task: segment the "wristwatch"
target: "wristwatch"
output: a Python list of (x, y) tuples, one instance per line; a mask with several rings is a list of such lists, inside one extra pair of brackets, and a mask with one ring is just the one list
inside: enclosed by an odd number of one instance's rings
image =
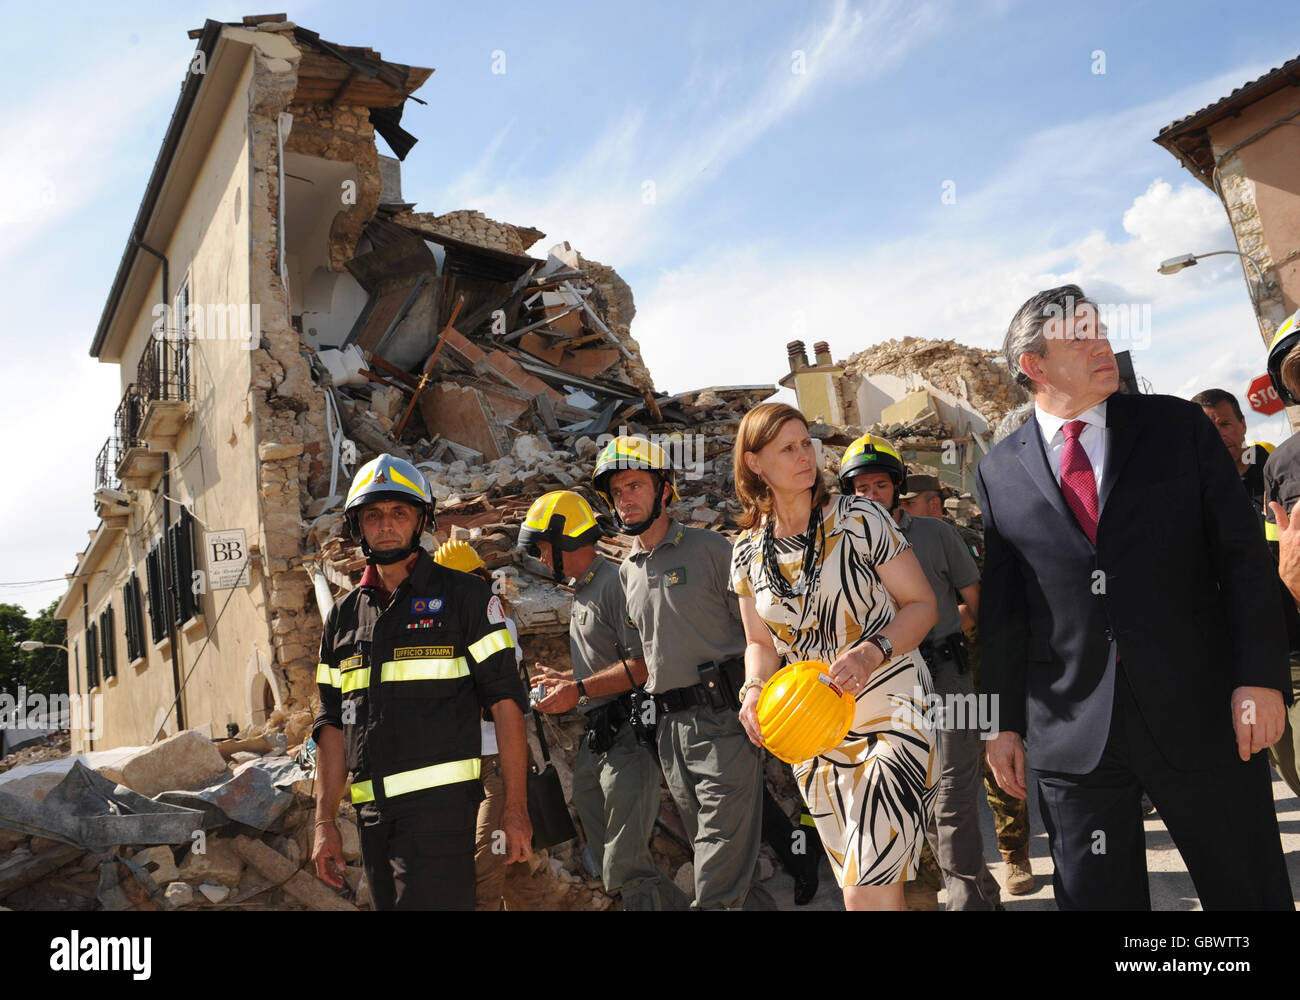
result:
[(747, 695), (748, 690), (753, 687), (762, 688), (765, 682), (760, 678), (750, 678), (743, 683), (739, 690), (738, 695), (739, 701), (743, 703)]
[(880, 665), (882, 666), (890, 662), (893, 654), (893, 646), (889, 639), (882, 634), (879, 633), (870, 637), (866, 640), (876, 646), (881, 651), (883, 658)]
[(585, 706), (590, 702), (590, 697), (586, 690), (583, 681), (579, 680), (576, 684), (578, 695), (577, 707), (581, 707)]

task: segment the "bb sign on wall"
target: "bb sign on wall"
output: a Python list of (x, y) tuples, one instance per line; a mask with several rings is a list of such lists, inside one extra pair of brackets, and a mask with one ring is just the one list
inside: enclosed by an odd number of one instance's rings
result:
[(205, 533), (208, 573), (208, 586), (210, 590), (230, 589), (246, 586), (249, 582), (249, 555), (244, 528)]

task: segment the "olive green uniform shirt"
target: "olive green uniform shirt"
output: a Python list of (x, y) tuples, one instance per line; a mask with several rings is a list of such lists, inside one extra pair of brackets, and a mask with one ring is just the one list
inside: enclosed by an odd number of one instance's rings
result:
[(727, 591), (732, 545), (723, 535), (708, 529), (685, 527), (671, 519), (664, 540), (652, 551), (645, 550), (638, 539), (619, 572), (627, 602), (629, 620), (639, 633), (649, 673), (646, 689), (655, 694), (700, 684), (698, 665), (709, 662), (719, 662), (743, 655), (746, 644), (737, 597)]

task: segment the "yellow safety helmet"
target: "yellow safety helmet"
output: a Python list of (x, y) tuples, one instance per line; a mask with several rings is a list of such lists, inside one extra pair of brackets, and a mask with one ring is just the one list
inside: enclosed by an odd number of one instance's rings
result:
[(660, 515), (662, 508), (661, 489), (656, 496), (651, 515), (647, 520), (631, 525), (625, 524), (620, 517), (609, 492), (609, 481), (614, 474), (621, 471), (643, 469), (656, 474), (671, 487), (672, 502), (681, 501), (675, 482), (675, 472), (668, 457), (660, 446), (643, 438), (624, 435), (620, 435), (608, 443), (598, 456), (593, 473), (593, 486), (609, 508), (622, 531), (628, 534), (637, 535), (645, 531)]
[(830, 678), (828, 664), (817, 661), (799, 661), (781, 669), (763, 685), (756, 711), (762, 737), (768, 750), (786, 763), (797, 764), (827, 752), (843, 741), (851, 726), (855, 710), (855, 700)]
[(466, 573), (472, 573), (486, 568), (484, 562), (473, 547), (461, 539), (450, 539), (439, 546), (433, 557), (435, 562), (444, 567)]
[[(362, 466), (355, 475), (349, 489), (344, 508), (345, 518), (355, 541), (359, 541), (363, 552), (371, 563), (391, 564), (407, 558), (418, 550), (421, 532), (434, 529), (435, 500), (425, 477), (413, 464), (385, 452)], [(360, 509), (367, 505), (384, 501), (401, 501), (416, 507), (423, 515), (408, 547), (372, 553), (362, 533), (359, 520)]]
[(1286, 406), (1300, 405), (1300, 403), (1286, 387), (1281, 376), (1282, 363), (1287, 355), (1300, 341), (1300, 310), (1296, 311), (1280, 325), (1270, 345), (1267, 362), (1267, 372), (1278, 395)]
[(891, 443), (884, 438), (867, 433), (853, 441), (845, 451), (840, 463), (839, 480), (842, 493), (853, 493), (852, 480), (856, 475), (869, 471), (884, 471), (889, 474), (896, 488), (901, 488), (907, 474), (906, 468), (898, 452)]
[(591, 507), (581, 495), (569, 490), (560, 490), (544, 494), (532, 503), (521, 525), (516, 547), (536, 556), (540, 554), (540, 543), (548, 544), (551, 549), (553, 577), (558, 582), (563, 580), (563, 551), (574, 551), (595, 543), (603, 534)]

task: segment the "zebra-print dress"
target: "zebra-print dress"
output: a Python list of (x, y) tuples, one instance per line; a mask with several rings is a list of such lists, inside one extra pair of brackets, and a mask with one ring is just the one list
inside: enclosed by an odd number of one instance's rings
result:
[[(794, 773), (841, 886), (890, 884), (914, 878), (927, 824), (932, 814), (941, 770), (937, 738), (925, 709), (932, 687), (927, 666), (914, 650), (877, 670), (857, 697), (854, 721), (845, 740), (831, 751), (795, 766)], [(813, 570), (810, 589), (790, 599), (778, 598), (768, 586), (762, 556), (762, 527), (744, 533), (734, 544), (730, 586), (739, 597), (752, 597), (785, 664), (808, 659), (832, 663), (842, 652), (863, 642), (890, 622), (898, 609), (875, 570), (910, 546), (887, 513), (875, 502), (852, 496), (834, 496), (824, 514), (824, 545)], [(805, 533), (776, 541), (777, 561), (786, 579), (794, 584), (801, 570), (806, 546), (818, 541)]]

